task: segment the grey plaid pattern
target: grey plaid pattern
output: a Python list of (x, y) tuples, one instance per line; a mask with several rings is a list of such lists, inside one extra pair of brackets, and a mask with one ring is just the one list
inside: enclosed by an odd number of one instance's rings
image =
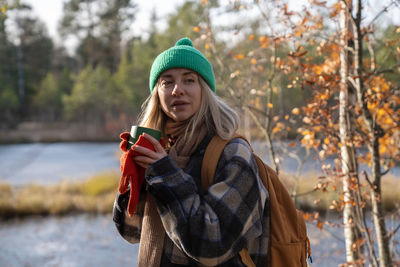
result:
[[(161, 266), (191, 265), (222, 266), (244, 266), (238, 253), (243, 247), (247, 249), (256, 266), (267, 266), (269, 219), (268, 194), (258, 176), (258, 168), (249, 146), (243, 139), (238, 138), (231, 141), (225, 148), (219, 160), (213, 184), (204, 193), (201, 188), (201, 164), (205, 149), (212, 137), (207, 136), (192, 156), (185, 170), (180, 169), (168, 156), (152, 164), (146, 171), (147, 191), (155, 197), (162, 222), (167, 234), (165, 239), (163, 256)], [(140, 232), (140, 227), (136, 227), (136, 233)], [(122, 224), (128, 224), (126, 218)]]
[(218, 164), (214, 182), (205, 193), (201, 191), (201, 185), (200, 168), (194, 168), (195, 163), (201, 167), (201, 160), (194, 154), (185, 171), (181, 169), (167, 156), (152, 165), (146, 172), (146, 177), (149, 192), (156, 198), (159, 211), (164, 227), (169, 238), (165, 242), (164, 254), (173, 263), (191, 265), (195, 262), (210, 266), (220, 265), (227, 261), (234, 260), (229, 266), (242, 266), (237, 253), (245, 246), (257, 265), (262, 265), (266, 261), (268, 242), (268, 225), (268, 213), (264, 207), (267, 201), (267, 193), (261, 181), (258, 177), (257, 166), (252, 154), (251, 149), (243, 139), (234, 139), (226, 146)]
[(129, 190), (123, 194), (120, 194), (117, 190), (117, 195), (114, 202), (113, 211), (113, 219), (119, 232), (124, 239), (128, 242), (134, 244), (139, 243), (142, 226), (142, 222), (144, 213), (144, 208), (146, 199), (146, 195), (144, 189), (139, 197), (139, 201), (135, 213), (130, 217), (127, 212), (127, 207), (129, 199), (130, 190)]

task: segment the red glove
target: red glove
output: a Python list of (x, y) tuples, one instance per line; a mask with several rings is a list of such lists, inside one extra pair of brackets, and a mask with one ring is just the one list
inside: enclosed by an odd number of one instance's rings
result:
[[(129, 132), (125, 132), (120, 135), (122, 140), (120, 144), (120, 147), (124, 152), (120, 159), (121, 166), (120, 166), (122, 175), (118, 189), (121, 194), (125, 193), (128, 189), (131, 184), (130, 195), (127, 208), (128, 213), (131, 217), (136, 209), (138, 203), (140, 192), (144, 179), (144, 175), (145, 169), (138, 165), (134, 162), (133, 157), (141, 154), (131, 149), (127, 151), (127, 145), (129, 136)], [(155, 151), (153, 146), (142, 134), (135, 144), (149, 149)]]
[(124, 132), (120, 134), (120, 138), (122, 141), (120, 143), (120, 148), (123, 152), (127, 152), (128, 141), (130, 136), (130, 133), (128, 132)]

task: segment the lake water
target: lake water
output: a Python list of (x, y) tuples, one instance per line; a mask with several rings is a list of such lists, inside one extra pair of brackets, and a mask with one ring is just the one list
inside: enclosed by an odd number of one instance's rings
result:
[[(94, 216), (81, 215), (75, 216), (36, 218), (0, 222), (0, 267), (27, 266), (64, 266), (69, 267), (136, 266), (138, 246), (127, 243), (119, 235), (115, 228), (110, 216)], [(0, 182), (6, 182), (16, 185), (31, 183), (40, 183), (44, 184), (55, 183), (65, 179), (85, 179), (99, 172), (108, 171), (119, 171), (119, 148), (118, 143), (65, 143), (0, 145)], [(308, 231), (312, 247), (313, 263), (309, 266), (336, 266), (344, 261), (344, 246), (342, 228), (326, 228), (322, 231), (312, 224), (308, 224)], [(311, 171), (315, 173), (320, 170), (320, 163), (310, 155), (303, 168), (304, 172)], [(289, 157), (281, 160), (284, 171), (295, 172), (297, 167), (297, 162)], [(255, 146), (256, 153), (268, 161), (264, 146)], [(396, 236), (396, 243), (399, 244), (399, 232)], [(395, 224), (400, 222), (396, 219)]]
[[(36, 218), (22, 221), (16, 220), (2, 223), (0, 230), (0, 267), (44, 266), (75, 267), (106, 267), (111, 266), (116, 267), (137, 266), (138, 245), (129, 244), (120, 237), (112, 221), (111, 216), (94, 216), (80, 215), (57, 218)], [(332, 236), (331, 232), (334, 232), (335, 236), (342, 237), (340, 229), (333, 229), (329, 231), (321, 231), (309, 223), (308, 228), (312, 249), (313, 264), (309, 266), (336, 266), (344, 261), (344, 243)]]
[(24, 144), (0, 145), (0, 182), (5, 182), (16, 185), (31, 183), (39, 183), (43, 184), (54, 183), (67, 179), (85, 179), (97, 173), (105, 171), (119, 171), (119, 147), (117, 143), (51, 143), (47, 144), (39, 143), (32, 144)]
[(124, 241), (119, 235), (112, 222), (111, 216), (94, 216), (80, 215), (78, 216), (70, 216), (59, 218), (50, 217), (46, 218), (34, 218), (22, 221), (16, 220), (1, 223), (0, 232), (0, 267), (6, 267), (38, 266), (81, 267), (136, 266), (138, 249), (137, 245), (132, 245)]
[[(0, 145), (0, 182), (5, 182), (17, 185), (32, 183), (43, 183), (41, 184), (55, 183), (65, 179), (82, 179), (87, 178), (99, 172), (108, 171), (119, 171), (119, 160), (120, 152), (118, 143), (50, 143), (46, 144), (42, 143)], [(310, 153), (308, 156), (304, 148), (291, 148), (291, 153), (296, 153), (302, 156), (298, 157), (304, 161), (302, 172), (320, 173), (321, 167), (321, 163)], [(292, 156), (282, 156), (280, 159), (281, 168), (286, 172), (293, 173), (297, 172), (298, 162)], [(268, 164), (270, 161), (266, 152), (266, 146), (257, 142), (253, 142), (254, 149)], [(396, 176), (400, 176), (400, 168), (396, 168), (390, 172)]]

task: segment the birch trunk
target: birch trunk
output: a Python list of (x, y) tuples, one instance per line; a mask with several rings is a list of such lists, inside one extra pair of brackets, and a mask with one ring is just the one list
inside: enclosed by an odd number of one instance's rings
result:
[(379, 138), (382, 133), (382, 131), (376, 123), (367, 106), (364, 89), (362, 67), (362, 45), (361, 22), (361, 17), (362, 5), (361, 0), (357, 0), (357, 16), (353, 24), (353, 31), (355, 47), (354, 62), (355, 74), (355, 86), (357, 94), (357, 100), (359, 105), (362, 109), (364, 122), (366, 123), (369, 133), (370, 141), (368, 146), (371, 154), (372, 176), (372, 181), (373, 187), (371, 191), (372, 213), (378, 245), (379, 255), (379, 263), (381, 267), (387, 267), (392, 266), (392, 260), (389, 247), (389, 240), (384, 219), (384, 214), (382, 206), (381, 177), (381, 173), (379, 147)]
[(249, 113), (247, 109), (244, 109), (244, 113), (243, 117), (244, 129), (243, 128), (244, 134), (247, 140), (251, 142), (251, 131), (250, 133), (251, 126), (250, 122)]
[(353, 146), (351, 146), (351, 137), (348, 107), (349, 106), (348, 87), (347, 78), (348, 80), (348, 55), (347, 48), (349, 24), (348, 12), (346, 11), (347, 7), (345, 3), (342, 2), (342, 8), (340, 20), (341, 34), (340, 41), (341, 45), (340, 56), (341, 64), (340, 71), (341, 79), (339, 99), (339, 126), (341, 145), (341, 160), (343, 179), (343, 188), (344, 204), (343, 215), (344, 231), (346, 255), (346, 261), (350, 263), (361, 262), (362, 255), (361, 250), (357, 249), (356, 245), (358, 240), (361, 239), (361, 234), (359, 230), (356, 226), (356, 222), (355, 209), (353, 205), (354, 199), (354, 193), (352, 184), (353, 178), (357, 176), (357, 166), (355, 162), (355, 154)]

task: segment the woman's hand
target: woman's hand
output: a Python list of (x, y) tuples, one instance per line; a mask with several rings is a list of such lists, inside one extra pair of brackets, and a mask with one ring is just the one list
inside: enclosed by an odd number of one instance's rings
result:
[(161, 144), (155, 138), (150, 135), (146, 133), (144, 133), (144, 137), (152, 144), (155, 150), (155, 152), (151, 150), (141, 146), (136, 145), (131, 149), (136, 152), (141, 154), (140, 156), (136, 156), (133, 158), (136, 163), (140, 166), (146, 169), (148, 166), (162, 158), (168, 155), (165, 151)]

